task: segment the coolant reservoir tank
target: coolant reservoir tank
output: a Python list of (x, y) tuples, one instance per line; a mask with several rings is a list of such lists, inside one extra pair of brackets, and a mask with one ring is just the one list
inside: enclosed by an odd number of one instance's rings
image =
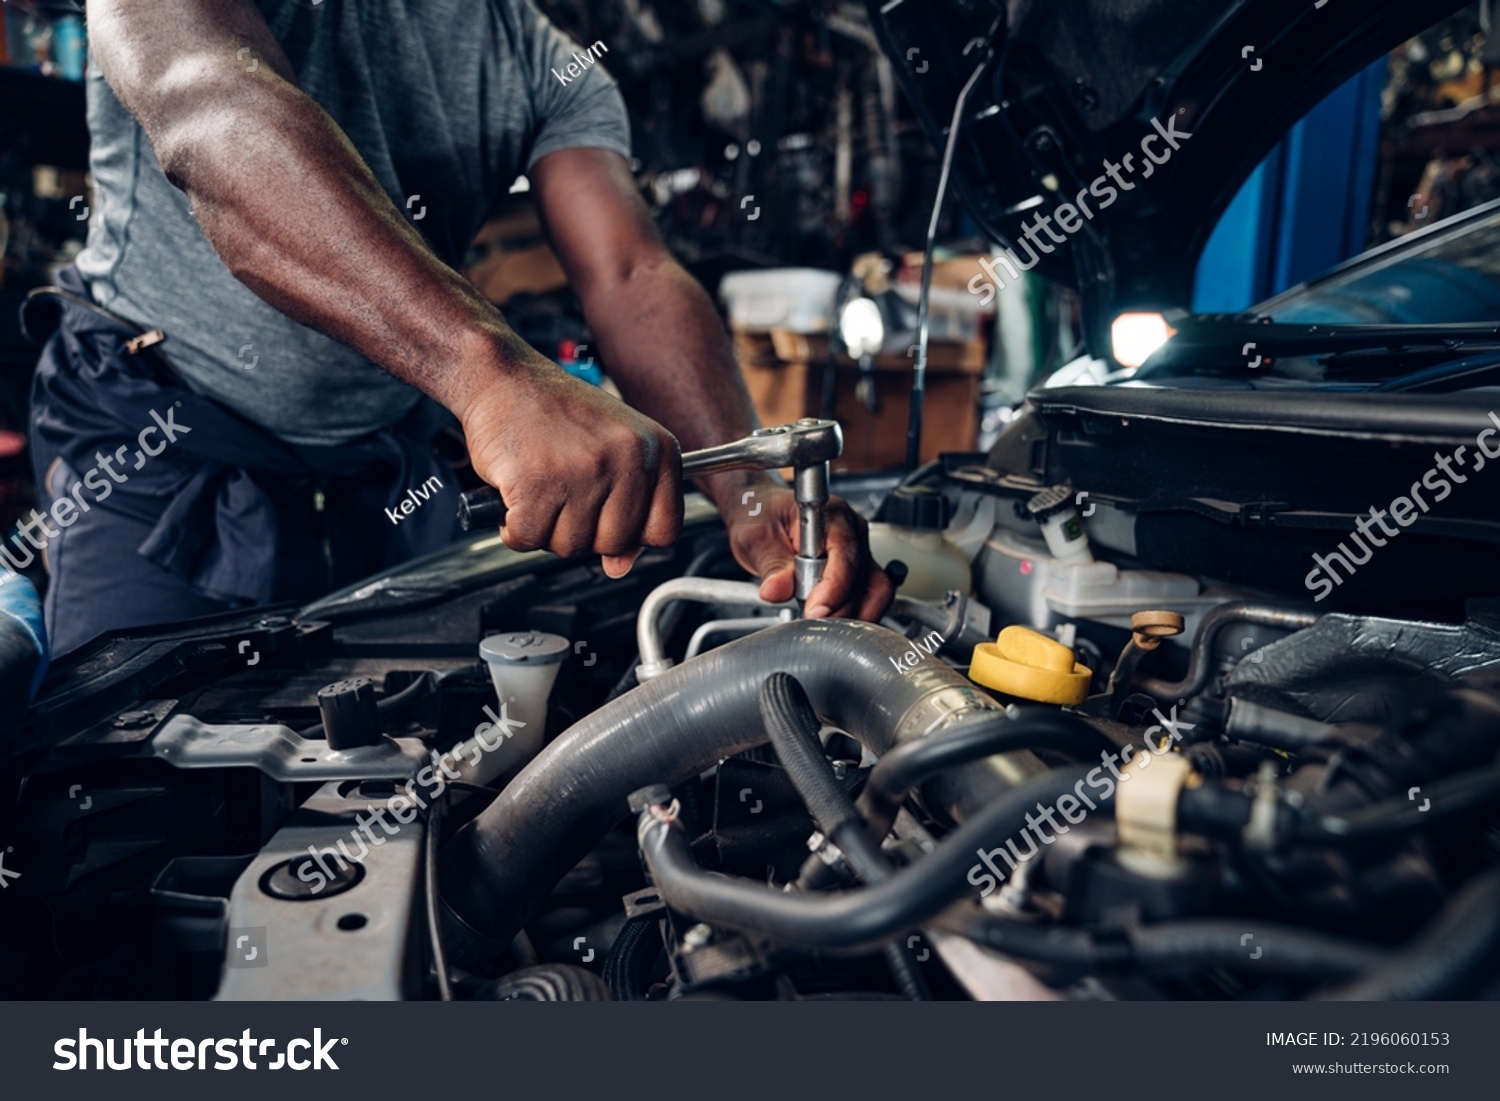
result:
[(469, 739), (462, 753), (453, 753), (466, 780), (482, 784), (533, 758), (543, 747), (550, 694), (563, 661), (571, 653), (568, 639), (545, 632), (522, 631), (494, 634), (480, 641), (480, 654), (488, 668), (501, 708), (499, 716), (504, 721), (482, 735)]
[(943, 536), (950, 517), (948, 501), (939, 491), (925, 487), (900, 487), (891, 493), (881, 508), (876, 521), (868, 525), (872, 558), (883, 567), (897, 559), (908, 567), (908, 574), (899, 591), (903, 596), (924, 600), (941, 600), (949, 590), (971, 594), (972, 584), (969, 558)]

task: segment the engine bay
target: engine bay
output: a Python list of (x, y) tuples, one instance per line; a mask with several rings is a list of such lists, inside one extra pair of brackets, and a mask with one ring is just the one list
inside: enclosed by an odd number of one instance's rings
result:
[[(1316, 526), (1276, 525), (1161, 440), (1121, 446), (1131, 421), (1115, 417), (1114, 452), (1172, 465), (1133, 500), (1088, 460), (1089, 425), (1062, 398), (1036, 396), (989, 455), (950, 455), (901, 481), (834, 487), (875, 513), (871, 542), (906, 584), (883, 624), (798, 619), (795, 605), (765, 606), (734, 562), (713, 509), (690, 498), (683, 540), (613, 581), (593, 567), (478, 539), (311, 604), (134, 632), (89, 646), (58, 665), (12, 743), (3, 817), (8, 888), (0, 903), (0, 964), (19, 998), (286, 1000), (1132, 1000), (1469, 998), (1497, 993), (1500, 613), (1478, 569), (1403, 588), (1375, 572), (1325, 605), (1288, 577), (1289, 539), (1318, 540)], [(1175, 512), (1219, 525), (1214, 541), (1162, 541), (1160, 519)], [(1331, 509), (1312, 488), (1282, 508), (1296, 518)], [(1233, 569), (1193, 570), (1240, 540)], [(1419, 449), (1458, 430), (1440, 425), (1402, 445)], [(1326, 445), (1335, 466), (1354, 444)]]

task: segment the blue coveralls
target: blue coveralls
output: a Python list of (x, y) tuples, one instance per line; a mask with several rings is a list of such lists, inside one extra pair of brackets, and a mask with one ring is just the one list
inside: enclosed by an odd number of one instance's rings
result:
[[(131, 354), (125, 345), (139, 330), (104, 313), (48, 295), (32, 297), (23, 309), (23, 327), (34, 340), (45, 342), (32, 389), (31, 449), (38, 485), (46, 507), (65, 495), (75, 500), (72, 521), (44, 543), (50, 577), (44, 609), (53, 655), (64, 654), (103, 632), (288, 601), (306, 601), (419, 554), (437, 550), (459, 539), (457, 474), (433, 451), (435, 437), (457, 424), (441, 407), (425, 398), (397, 425), (342, 445), (292, 445), (184, 384), (170, 365), (170, 342)], [(388, 511), (417, 486), (427, 489), (423, 505), (393, 524)], [(148, 437), (157, 454), (142, 456), (141, 433), (165, 420), (179, 426), (171, 443), (160, 429)], [(60, 274), (59, 288), (87, 300), (87, 290), (70, 267)], [(106, 481), (101, 458), (117, 476)], [(107, 495), (88, 487), (111, 486)]]

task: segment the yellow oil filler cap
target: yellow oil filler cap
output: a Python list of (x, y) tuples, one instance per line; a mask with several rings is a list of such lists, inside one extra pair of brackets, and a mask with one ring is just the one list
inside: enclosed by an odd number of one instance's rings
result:
[(1021, 626), (1010, 626), (1001, 631), (996, 643), (984, 643), (975, 647), (968, 676), (978, 684), (1017, 698), (1048, 704), (1075, 706), (1085, 702), (1092, 673), (1086, 666), (1075, 662), (1073, 651), (1055, 639)]

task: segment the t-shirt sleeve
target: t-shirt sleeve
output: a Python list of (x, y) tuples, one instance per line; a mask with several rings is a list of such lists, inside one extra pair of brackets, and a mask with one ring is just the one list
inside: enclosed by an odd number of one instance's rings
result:
[(520, 0), (520, 13), (526, 45), (535, 131), (526, 166), (528, 171), (540, 158), (563, 149), (584, 147), (610, 149), (628, 158), (631, 152), (630, 131), (627, 112), (616, 82), (604, 67), (609, 61), (608, 45), (601, 40), (581, 46), (558, 29), (537, 10), (531, 0)]

